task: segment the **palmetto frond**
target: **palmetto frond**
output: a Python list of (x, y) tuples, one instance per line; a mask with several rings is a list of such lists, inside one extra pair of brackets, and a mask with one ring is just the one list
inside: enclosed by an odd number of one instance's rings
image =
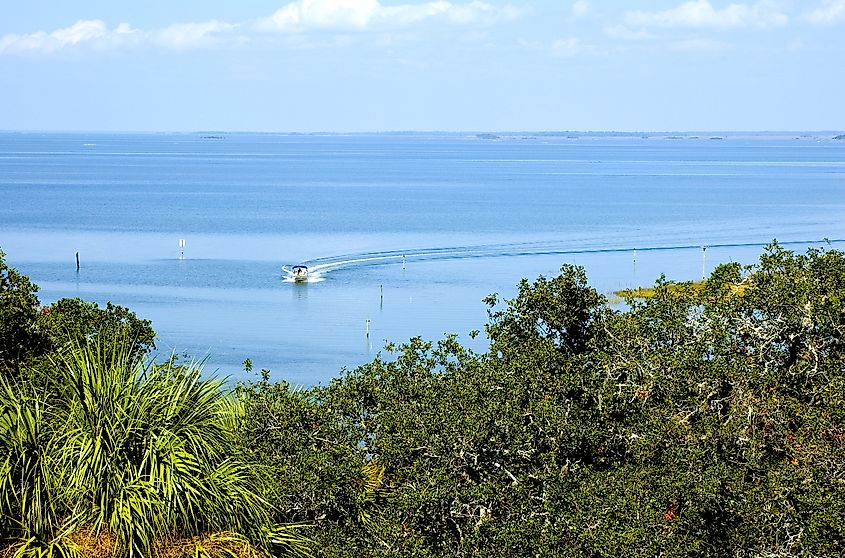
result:
[(57, 482), (55, 472), (59, 462), (56, 458), (56, 448), (47, 429), (47, 405), (25, 384), (14, 385), (0, 377), (0, 525), (29, 541), (27, 548), (36, 546), (51, 538), (55, 527), (61, 524), (61, 503), (64, 494)]
[(256, 477), (247, 466), (237, 460), (233, 435), (228, 426), (232, 409), (231, 398), (222, 392), (220, 381), (201, 379), (198, 368), (171, 365), (145, 366), (119, 347), (110, 352), (96, 346), (78, 348), (68, 353), (56, 364), (64, 394), (61, 403), (66, 418), (61, 439), (66, 464), (64, 483), (78, 492), (80, 513), (87, 507), (86, 518), (97, 529), (109, 529), (117, 538), (118, 548), (132, 555), (148, 555), (154, 540), (174, 532), (197, 535), (207, 531), (233, 530), (247, 533), (256, 526), (266, 524), (265, 504), (259, 495)]
[[(93, 344), (65, 348), (55, 359), (49, 389), (36, 390), (22, 381), (12, 384), (0, 378), (0, 558), (80, 558), (83, 552), (114, 556), (145, 557), (178, 550), (181, 556), (228, 556), (242, 558), (276, 555), (308, 556), (311, 542), (299, 534), (300, 526), (270, 527), (257, 470), (240, 459), (235, 427), (242, 404), (224, 389), (221, 381), (201, 378), (201, 368), (195, 365), (145, 364), (138, 360), (128, 344)], [(168, 548), (166, 541), (183, 541)]]

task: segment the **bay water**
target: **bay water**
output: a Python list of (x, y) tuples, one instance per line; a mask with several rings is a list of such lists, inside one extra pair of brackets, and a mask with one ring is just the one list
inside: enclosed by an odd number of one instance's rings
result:
[[(385, 343), (420, 336), (431, 341), (453, 332), (466, 344), (481, 351), (486, 341), (467, 335), (486, 323), (485, 295), (514, 296), (519, 279), (554, 275), (565, 262), (585, 265), (591, 284), (603, 292), (650, 284), (662, 273), (674, 280), (696, 280), (723, 261), (753, 262), (773, 238), (796, 250), (827, 244), (836, 249), (845, 237), (845, 142), (832, 140), (830, 134), (463, 134), (443, 133), (325, 134), (74, 134), (0, 132), (0, 246), (9, 262), (38, 283), (43, 305), (67, 296), (120, 304), (153, 321), (160, 356), (175, 352), (205, 359), (207, 372), (239, 379), (253, 377), (242, 370), (244, 358), (271, 371), (271, 377), (299, 384), (325, 383), (341, 371), (374, 359)], [(320, 279), (304, 284), (285, 282), (281, 266), (303, 264), (320, 269)]]

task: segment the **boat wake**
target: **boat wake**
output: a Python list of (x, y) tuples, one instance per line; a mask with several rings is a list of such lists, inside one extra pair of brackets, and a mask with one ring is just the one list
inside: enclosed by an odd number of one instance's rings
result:
[[(308, 268), (308, 276), (306, 280), (297, 277), (288, 269), (284, 268), (288, 274), (284, 282), (319, 282), (325, 280), (325, 274), (333, 270), (369, 266), (403, 263), (410, 261), (457, 260), (476, 258), (502, 258), (531, 256), (592, 254), (610, 253), (671, 251), (701, 249), (702, 244), (687, 244), (648, 246), (621, 246), (598, 242), (589, 242), (590, 247), (586, 248), (584, 239), (575, 241), (553, 241), (493, 244), (427, 248), (355, 253), (308, 260), (302, 264)], [(845, 243), (845, 239), (800, 240), (779, 242), (780, 246), (797, 245), (812, 245)], [(721, 243), (707, 244), (705, 248), (727, 248), (760, 247), (766, 246), (770, 242), (746, 242), (742, 243)]]

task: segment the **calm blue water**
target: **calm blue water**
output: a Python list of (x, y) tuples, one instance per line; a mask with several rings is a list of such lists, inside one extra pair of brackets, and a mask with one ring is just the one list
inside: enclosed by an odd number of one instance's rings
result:
[[(845, 238), (845, 143), (819, 137), (727, 135), (724, 139), (647, 137), (508, 136), (488, 141), (471, 134), (292, 135), (224, 134), (222, 139), (203, 138), (201, 134), (129, 135), (0, 133), (0, 245), (10, 262), (38, 282), (43, 304), (68, 295), (125, 305), (154, 322), (160, 350), (208, 357), (207, 369), (238, 377), (244, 358), (296, 383), (325, 382), (341, 370), (373, 359), (386, 340), (401, 341), (417, 334), (432, 340), (452, 331), (473, 347), (483, 348), (483, 340), (469, 341), (467, 332), (482, 328), (487, 312), (480, 299), (493, 292), (512, 296), (519, 278), (554, 274), (564, 262), (585, 264), (592, 283), (602, 291), (650, 283), (662, 272), (677, 280), (695, 279), (719, 261), (753, 262), (761, 248), (736, 244)], [(282, 264), (327, 265), (323, 282), (297, 285), (282, 282)], [(73, 255), (79, 251), (83, 269), (77, 274)], [(180, 260), (179, 239), (186, 239), (184, 258)], [(699, 245), (709, 245), (704, 262)]]

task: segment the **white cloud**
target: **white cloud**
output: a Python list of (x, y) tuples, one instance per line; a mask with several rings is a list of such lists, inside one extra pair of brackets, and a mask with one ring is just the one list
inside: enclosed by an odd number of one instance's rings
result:
[(420, 4), (383, 5), (379, 0), (296, 0), (284, 6), (268, 17), (257, 21), (257, 28), (266, 31), (291, 32), (304, 32), (316, 30), (351, 31), (360, 31), (374, 29), (382, 30), (409, 26), (430, 19), (437, 19), (454, 24), (489, 23), (502, 19), (509, 19), (517, 16), (517, 10), (511, 6), (497, 7), (480, 0), (476, 0), (463, 4), (456, 4), (443, 0), (436, 0)]
[(768, 27), (784, 25), (789, 22), (789, 17), (780, 10), (778, 3), (768, 0), (762, 0), (752, 4), (733, 3), (722, 9), (717, 9), (707, 0), (691, 0), (676, 7), (664, 11), (648, 12), (639, 10), (627, 12), (624, 20), (628, 26), (674, 28), (717, 28)]
[(237, 25), (216, 21), (175, 24), (159, 30), (153, 33), (153, 39), (158, 43), (164, 46), (178, 49), (212, 44), (218, 34), (236, 29)]
[(215, 34), (234, 29), (235, 25), (217, 21), (177, 24), (150, 32), (132, 28), (128, 23), (122, 23), (110, 30), (102, 20), (80, 20), (71, 26), (50, 32), (40, 31), (28, 34), (10, 34), (0, 37), (0, 54), (29, 52), (47, 54), (75, 46), (89, 45), (98, 48), (107, 48), (126, 44), (151, 43), (170, 48), (184, 48), (212, 44)]
[(802, 19), (811, 23), (821, 25), (830, 25), (845, 22), (845, 0), (824, 0), (821, 6), (802, 15)]
[(268, 18), (261, 20), (258, 25), (265, 30), (294, 30), (307, 26), (325, 28), (365, 28), (380, 6), (377, 0), (326, 0), (322, 1), (306, 0), (301, 0), (283, 6)]
[[(66, 47), (106, 38), (110, 33), (103, 21), (99, 20), (80, 20), (71, 26), (59, 29), (49, 33), (43, 31), (27, 34), (8, 34), (0, 38), (0, 53), (12, 53), (32, 51), (53, 52)], [(129, 26), (120, 27), (123, 33)]]
[(241, 24), (215, 20), (174, 24), (160, 29), (148, 30), (135, 29), (125, 22), (110, 30), (103, 20), (80, 20), (71, 26), (50, 32), (42, 31), (26, 34), (8, 34), (0, 37), (0, 55), (10, 53), (51, 53), (67, 48), (84, 45), (96, 48), (107, 48), (125, 44), (150, 45), (173, 49), (210, 46), (218, 43), (225, 37), (244, 40), (246, 33), (257, 30), (301, 33), (310, 31), (331, 30), (342, 32), (370, 30), (386, 31), (408, 27), (429, 20), (455, 25), (486, 24), (519, 16), (518, 10), (508, 5), (496, 6), (481, 0), (473, 0), (463, 3), (455, 3), (445, 0), (433, 0), (419, 4), (384, 5), (378, 0), (293, 0), (266, 18)]
[(575, 18), (579, 18), (587, 16), (591, 10), (591, 5), (589, 1), (585, 0), (577, 0), (573, 3), (572, 10), (572, 14)]
[(60, 46), (77, 44), (83, 42), (103, 37), (108, 32), (105, 23), (100, 20), (82, 20), (70, 27), (57, 30), (50, 34), (50, 39)]

